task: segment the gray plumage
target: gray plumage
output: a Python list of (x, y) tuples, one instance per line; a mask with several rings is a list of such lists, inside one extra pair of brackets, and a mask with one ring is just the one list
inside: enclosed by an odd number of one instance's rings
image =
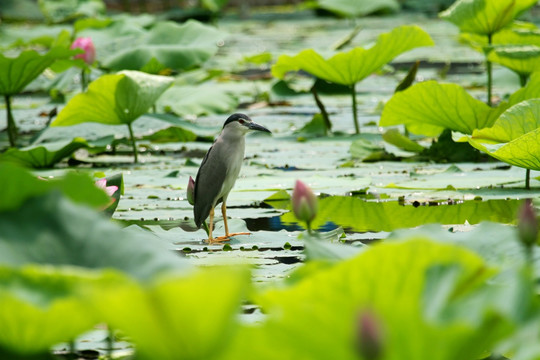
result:
[(211, 210), (221, 202), (226, 203), (227, 198), (237, 179), (243, 162), (245, 150), (245, 134), (250, 130), (256, 130), (270, 132), (269, 130), (253, 122), (247, 115), (241, 114), (233, 114), (226, 121), (220, 134), (208, 151), (203, 160), (198, 171), (195, 182), (194, 197), (194, 217), (197, 227), (200, 227), (209, 215)]

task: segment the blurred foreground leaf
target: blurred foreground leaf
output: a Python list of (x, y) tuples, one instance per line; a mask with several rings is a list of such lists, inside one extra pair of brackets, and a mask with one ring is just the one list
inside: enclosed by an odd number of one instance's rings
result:
[[(533, 293), (529, 287), (490, 287), (486, 281), (493, 273), (478, 256), (467, 250), (454, 245), (439, 244), (423, 239), (418, 238), (404, 242), (375, 245), (355, 257), (332, 266), (325, 266), (284, 289), (271, 289), (258, 297), (258, 302), (269, 316), (263, 324), (245, 327), (240, 340), (235, 343), (230, 358), (246, 352), (259, 359), (270, 359), (276, 357), (322, 359), (334, 358), (347, 359), (358, 359), (358, 321), (359, 315), (367, 311), (373, 314), (381, 330), (378, 338), (381, 348), (380, 359), (397, 359), (406, 358), (424, 360), (433, 358), (433, 346), (437, 347), (437, 360), (475, 359), (510, 333), (515, 319), (501, 304), (521, 293), (524, 301), (532, 301)], [(477, 306), (469, 306), (474, 299)], [(486, 295), (497, 296), (495, 300)], [(519, 309), (524, 314), (529, 312)]]
[(37, 176), (22, 168), (13, 164), (0, 162), (0, 172), (2, 175), (0, 179), (0, 212), (10, 211), (14, 211), (24, 204), (24, 202), (33, 197), (42, 195), (52, 191), (59, 191), (76, 203), (85, 204), (96, 209), (98, 209), (109, 204), (110, 198), (106, 193), (95, 185), (94, 180), (85, 174), (81, 174), (74, 172), (69, 172), (63, 177), (55, 179), (39, 179)]
[(93, 301), (102, 317), (116, 329), (121, 329), (136, 345), (137, 358), (146, 359), (174, 360), (179, 359), (214, 359), (225, 350), (232, 337), (236, 336), (237, 321), (236, 317), (243, 297), (248, 289), (250, 281), (249, 271), (244, 268), (227, 267), (199, 270), (186, 276), (170, 275), (158, 277), (152, 283), (145, 286), (135, 283), (118, 285), (111, 282), (110, 288)]
[(74, 267), (59, 267), (26, 265), (18, 268), (11, 268), (0, 265), (0, 322), (2, 326), (0, 333), (0, 356), (4, 359), (49, 359), (50, 348), (57, 343), (69, 341), (85, 331), (90, 329), (98, 320), (94, 313), (88, 310), (88, 305), (85, 297), (97, 290), (96, 286), (102, 281), (115, 276), (109, 272), (96, 272)]
[(188, 267), (184, 261), (166, 248), (165, 244), (150, 235), (136, 234), (119, 228), (104, 216), (88, 208), (75, 204), (64, 197), (58, 192), (51, 192), (44, 195), (28, 199), (16, 210), (0, 212), (0, 264), (19, 266), (29, 263), (49, 265), (70, 265), (94, 269), (113, 268), (124, 272), (137, 279), (148, 280), (157, 274), (166, 271), (184, 269)]

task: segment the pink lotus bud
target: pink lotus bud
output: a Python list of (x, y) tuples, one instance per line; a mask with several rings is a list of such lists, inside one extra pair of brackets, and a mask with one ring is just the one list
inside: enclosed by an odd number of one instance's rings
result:
[(297, 180), (293, 191), (292, 198), (292, 208), (295, 215), (298, 219), (307, 223), (308, 223), (308, 229), (310, 223), (315, 217), (317, 213), (318, 207), (318, 202), (317, 198), (310, 188), (300, 180)]
[(360, 315), (358, 321), (358, 327), (357, 348), (363, 360), (376, 360), (381, 358), (383, 349), (382, 334), (379, 321), (371, 311), (363, 311)]
[(195, 182), (191, 176), (189, 178), (187, 190), (187, 199), (189, 203), (189, 204), (194, 205), (194, 196), (195, 186)]
[(86, 64), (90, 65), (95, 61), (96, 51), (94, 45), (91, 38), (87, 37), (79, 37), (71, 44), (71, 49), (81, 49), (85, 52), (74, 56), (74, 58), (79, 59), (83, 59)]
[(531, 199), (526, 199), (519, 212), (518, 217), (518, 231), (520, 240), (525, 246), (530, 247), (534, 245), (537, 241), (538, 229), (538, 225), (536, 216), (534, 208)]
[(96, 181), (95, 184), (97, 187), (102, 189), (106, 192), (108, 196), (112, 196), (118, 189), (118, 187), (113, 185), (111, 186), (107, 186), (107, 182), (106, 178), (103, 178)]

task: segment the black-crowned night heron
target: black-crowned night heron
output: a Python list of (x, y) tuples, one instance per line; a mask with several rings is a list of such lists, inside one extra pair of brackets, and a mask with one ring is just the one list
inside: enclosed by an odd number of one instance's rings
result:
[[(237, 113), (230, 116), (224, 123), (221, 133), (207, 152), (200, 166), (195, 180), (194, 203), (194, 218), (198, 229), (209, 216), (209, 242), (227, 241), (231, 236), (249, 233), (241, 233), (229, 234), (226, 211), (226, 203), (228, 196), (238, 177), (243, 162), (245, 150), (245, 134), (251, 130), (263, 131), (271, 133), (268, 129), (252, 121), (247, 115)], [(225, 229), (225, 235), (214, 239), (212, 235), (214, 215), (214, 207), (222, 202), (221, 207)]]

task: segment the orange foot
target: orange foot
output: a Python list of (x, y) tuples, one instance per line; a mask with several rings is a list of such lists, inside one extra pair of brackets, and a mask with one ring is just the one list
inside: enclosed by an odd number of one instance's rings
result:
[(216, 237), (212, 239), (207, 240), (209, 244), (219, 243), (227, 241), (229, 241), (231, 237), (233, 237), (239, 235), (251, 235), (251, 233), (247, 232), (239, 232), (237, 233), (231, 233), (227, 235), (223, 236)]

